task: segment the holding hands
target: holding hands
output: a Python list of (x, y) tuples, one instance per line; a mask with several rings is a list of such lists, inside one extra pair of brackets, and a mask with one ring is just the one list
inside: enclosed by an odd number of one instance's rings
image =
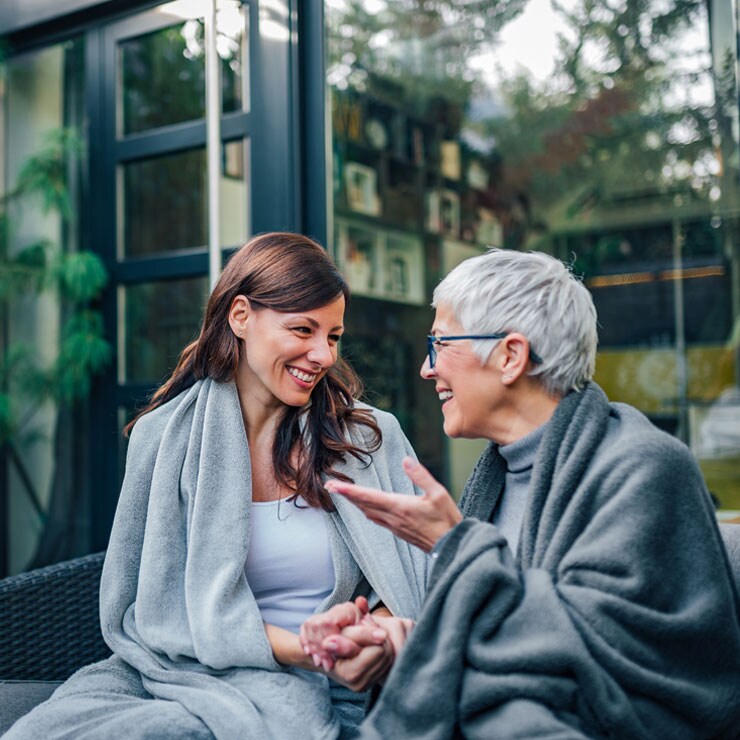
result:
[(353, 602), (341, 603), (324, 613), (313, 616), (302, 625), (300, 632), (300, 643), (305, 654), (311, 656), (316, 667), (321, 667), (325, 673), (338, 682), (355, 691), (362, 691), (384, 680), (413, 626), (412, 620), (393, 617), (383, 606), (371, 615), (366, 598), (360, 596)]

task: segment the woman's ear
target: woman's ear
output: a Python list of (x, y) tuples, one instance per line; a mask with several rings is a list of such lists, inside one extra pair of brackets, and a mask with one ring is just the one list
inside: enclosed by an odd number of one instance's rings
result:
[(501, 342), (499, 356), (500, 360), (499, 365), (502, 375), (502, 382), (507, 385), (513, 384), (526, 370), (529, 359), (529, 343), (525, 336), (517, 332), (509, 333)]
[(231, 305), (228, 316), (229, 324), (233, 332), (238, 338), (243, 339), (246, 332), (246, 327), (251, 311), (249, 301), (244, 295), (237, 295), (234, 299)]

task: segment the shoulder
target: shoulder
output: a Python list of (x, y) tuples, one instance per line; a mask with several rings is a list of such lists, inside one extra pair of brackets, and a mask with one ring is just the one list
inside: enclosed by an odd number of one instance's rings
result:
[(197, 395), (202, 384), (209, 381), (197, 381), (195, 384), (160, 406), (145, 414), (138, 419), (131, 430), (129, 446), (138, 446), (142, 444), (150, 445), (161, 438), (172, 418), (185, 407), (190, 406)]
[(607, 431), (597, 451), (597, 459), (602, 469), (612, 471), (614, 479), (630, 475), (640, 475), (647, 479), (658, 480), (665, 484), (672, 482), (687, 484), (693, 483), (699, 487), (704, 488), (703, 478), (696, 460), (690, 449), (677, 438), (659, 429), (642, 413), (629, 405), (621, 403), (611, 403)]

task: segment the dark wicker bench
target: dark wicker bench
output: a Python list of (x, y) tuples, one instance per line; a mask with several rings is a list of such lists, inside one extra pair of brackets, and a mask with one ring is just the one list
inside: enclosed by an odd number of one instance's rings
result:
[(98, 596), (104, 553), (97, 553), (16, 576), (0, 580), (0, 680), (63, 681), (82, 666), (99, 660), (111, 654), (100, 635)]
[(18, 718), (49, 696), (59, 683), (83, 666), (107, 657), (110, 651), (102, 638), (99, 625), (98, 596), (104, 553), (98, 553), (23, 574), (0, 580), (0, 736)]

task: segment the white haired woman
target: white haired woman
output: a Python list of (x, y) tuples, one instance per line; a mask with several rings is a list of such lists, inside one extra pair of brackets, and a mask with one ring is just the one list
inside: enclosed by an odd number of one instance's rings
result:
[[(433, 381), (442, 404), (445, 432), (450, 436), (491, 440), (464, 489), (458, 510), (448, 493), (418, 462), (404, 461), (406, 473), (426, 494), (414, 500), (333, 480), (326, 487), (347, 497), (375, 521), (429, 553), (434, 561), (424, 610), (363, 729), (362, 737), (595, 737), (666, 738), (734, 737), (740, 724), (740, 606), (710, 499), (695, 461), (685, 445), (654, 427), (641, 413), (623, 404), (611, 403), (592, 380), (597, 345), (596, 314), (589, 292), (560, 262), (544, 254), (494, 250), (458, 265), (433, 293), (436, 312), (422, 377)], [(349, 632), (324, 639), (324, 648), (350, 652)]]

